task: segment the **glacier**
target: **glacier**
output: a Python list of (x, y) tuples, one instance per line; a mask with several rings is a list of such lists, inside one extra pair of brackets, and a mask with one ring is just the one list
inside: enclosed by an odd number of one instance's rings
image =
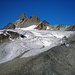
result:
[[(11, 41), (7, 42), (1, 43), (0, 48), (0, 64), (3, 63), (4, 63), (13, 59), (18, 58), (25, 58), (29, 57), (34, 56), (48, 50), (53, 47), (64, 44), (67, 46), (69, 46), (69, 44), (68, 44), (66, 39), (71, 38), (74, 34), (75, 36), (75, 31), (56, 31), (42, 30), (31, 30), (19, 28), (17, 29), (8, 29), (0, 30), (0, 35), (2, 34), (6, 36), (9, 35), (9, 40)], [(8, 33), (8, 31), (14, 32), (15, 34), (15, 32), (19, 34), (21, 34), (26, 37), (23, 38), (19, 36), (18, 38), (13, 39), (11, 35), (11, 34)], [(35, 27), (34, 25), (33, 27)]]

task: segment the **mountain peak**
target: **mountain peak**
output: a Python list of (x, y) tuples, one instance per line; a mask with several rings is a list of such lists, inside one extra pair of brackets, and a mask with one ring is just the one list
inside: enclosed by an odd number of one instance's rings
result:
[(21, 20), (25, 17), (25, 13), (23, 12), (22, 12), (19, 19)]
[(35, 13), (34, 15), (31, 16), (34, 18), (36, 18), (37, 17)]
[(4, 27), (4, 29), (8, 29), (6, 28), (10, 29), (19, 28), (24, 28), (29, 27), (33, 25), (37, 26), (35, 28), (35, 29), (44, 30), (48, 29), (46, 30), (56, 31), (54, 30), (59, 31), (57, 30), (63, 31), (65, 30), (70, 31), (75, 31), (75, 23), (68, 27), (68, 26), (60, 24), (52, 25), (45, 20), (43, 21), (40, 20), (40, 18), (38, 18), (36, 14), (33, 15), (29, 17), (26, 17), (24, 12), (22, 12), (18, 20), (12, 23), (11, 23)]

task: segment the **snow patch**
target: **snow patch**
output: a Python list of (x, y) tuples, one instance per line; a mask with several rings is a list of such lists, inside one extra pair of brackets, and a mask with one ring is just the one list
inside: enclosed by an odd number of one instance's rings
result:
[(15, 29), (27, 30), (35, 30), (36, 26), (37, 25), (31, 25), (31, 26), (24, 28), (17, 28)]
[(50, 29), (48, 25), (47, 27), (47, 30)]

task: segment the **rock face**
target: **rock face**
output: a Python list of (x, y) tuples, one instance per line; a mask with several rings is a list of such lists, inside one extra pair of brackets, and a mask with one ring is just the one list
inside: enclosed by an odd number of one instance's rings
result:
[(75, 31), (75, 23), (71, 25), (65, 30), (68, 31)]
[(2, 44), (6, 42), (8, 42), (14, 39), (21, 37), (21, 38), (25, 38), (23, 35), (16, 32), (8, 31), (6, 33), (6, 29), (4, 32), (3, 30), (3, 34), (0, 34), (0, 44)]
[(30, 17), (24, 17), (24, 13), (23, 12), (20, 16), (20, 18), (16, 21), (12, 23), (18, 28), (23, 28), (28, 27), (32, 25), (37, 25), (42, 21), (35, 15), (34, 15)]
[(0, 34), (0, 44), (4, 42), (10, 41), (9, 40), (9, 38), (8, 40), (9, 36), (9, 35), (6, 36), (2, 34)]
[(38, 25), (35, 29), (42, 30), (47, 30), (47, 26), (48, 28), (50, 24), (48, 22), (44, 21)]

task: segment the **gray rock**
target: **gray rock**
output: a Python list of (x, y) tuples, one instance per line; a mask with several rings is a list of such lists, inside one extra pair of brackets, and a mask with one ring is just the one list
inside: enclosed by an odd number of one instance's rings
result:
[(37, 25), (42, 21), (35, 15), (34, 15), (30, 17), (24, 17), (23, 13), (20, 18), (21, 19), (16, 20), (18, 21), (13, 22), (16, 27), (19, 28), (23, 28), (33, 25)]
[(23, 22), (23, 25), (22, 23), (21, 28), (26, 27), (33, 25), (38, 25), (41, 21), (36, 15), (32, 15), (34, 16), (29, 17), (27, 21)]
[(0, 34), (0, 45), (5, 42), (8, 42), (9, 41), (8, 37), (9, 39), (9, 35), (6, 36), (2, 34)]
[(20, 37), (23, 38), (27, 38), (25, 36), (16, 32), (8, 31), (4, 30), (2, 35), (1, 33), (0, 36), (0, 44), (11, 41), (10, 39), (12, 39), (12, 40)]

